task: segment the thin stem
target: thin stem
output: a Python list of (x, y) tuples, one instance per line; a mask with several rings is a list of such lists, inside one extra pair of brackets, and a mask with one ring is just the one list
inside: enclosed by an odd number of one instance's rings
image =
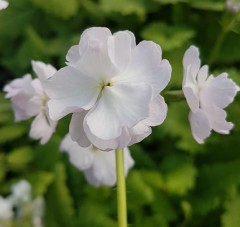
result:
[(124, 167), (124, 155), (123, 150), (116, 150), (115, 152), (116, 162), (116, 166), (117, 184), (117, 194), (118, 212), (118, 227), (127, 227), (127, 211), (126, 192), (125, 180)]

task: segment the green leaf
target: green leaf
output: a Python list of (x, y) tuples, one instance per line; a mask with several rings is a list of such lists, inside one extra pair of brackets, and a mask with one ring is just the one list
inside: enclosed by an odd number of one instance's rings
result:
[(166, 4), (176, 4), (182, 2), (187, 2), (190, 0), (154, 0), (157, 2), (163, 5)]
[(214, 0), (200, 0), (202, 1), (196, 0), (191, 0), (190, 3), (191, 6), (198, 9), (205, 10), (219, 11), (223, 11), (225, 8), (225, 1), (221, 0), (216, 1)]
[(4, 178), (6, 173), (5, 158), (4, 154), (0, 151), (0, 181), (1, 183)]
[(23, 168), (29, 163), (32, 161), (33, 157), (33, 152), (30, 147), (19, 147), (21, 148), (17, 148), (10, 152), (7, 157), (7, 164), (8, 164), (10, 169), (15, 170), (19, 170), (17, 169)]
[(39, 172), (35, 172), (28, 174), (25, 176), (27, 180), (31, 183), (32, 187), (32, 194), (34, 198), (40, 196), (44, 195), (48, 189), (49, 185), (51, 184), (54, 179), (54, 174), (49, 172), (43, 171), (37, 171)]
[[(79, 211), (78, 220), (79, 226), (83, 226), (100, 227), (98, 226), (105, 227), (113, 227), (117, 226), (117, 222), (110, 216), (106, 208), (107, 208), (107, 205), (103, 203), (105, 202), (99, 203), (93, 203), (92, 201), (88, 201), (88, 199), (85, 200), (87, 201), (83, 204), (82, 205), (80, 210)], [(92, 214), (97, 214), (93, 218)]]
[(172, 155), (165, 158), (161, 166), (162, 168), (166, 173), (164, 176), (164, 181), (163, 188), (169, 192), (174, 194), (181, 195), (179, 196), (186, 194), (189, 190), (193, 188), (195, 184), (195, 180), (197, 172), (197, 170), (192, 163), (190, 159), (189, 161), (185, 156), (176, 155)]
[(138, 15), (141, 18), (143, 18), (147, 12), (147, 9), (145, 4), (147, 4), (148, 3), (140, 0), (130, 0), (132, 1), (124, 0), (121, 1), (117, 0), (101, 0), (100, 3), (100, 5), (104, 11), (109, 12), (117, 12), (123, 15), (127, 15), (134, 14)]
[(239, 195), (226, 202), (225, 205), (225, 211), (221, 218), (222, 223), (222, 227), (239, 227), (240, 219), (239, 213), (240, 209), (240, 195)]
[(217, 163), (209, 165), (203, 166), (199, 172), (198, 176), (198, 181), (196, 185), (195, 192), (196, 196), (191, 198), (191, 202), (193, 205), (194, 212), (202, 215), (206, 215), (209, 212), (215, 209), (221, 205), (221, 201), (225, 196), (228, 191), (230, 187), (237, 187), (240, 183), (240, 171), (239, 173), (240, 160), (235, 160), (226, 162), (224, 159), (221, 163)]
[[(74, 219), (73, 218), (74, 212), (73, 205), (73, 201), (66, 184), (66, 177), (65, 167), (62, 163), (58, 162), (55, 166), (54, 171), (54, 176), (55, 174), (54, 180), (49, 188), (47, 196), (46, 213), (46, 218), (48, 221), (48, 226), (58, 226), (65, 227), (74, 226), (73, 223)], [(56, 223), (50, 225), (49, 223)]]
[(36, 5), (36, 6), (53, 15), (57, 16), (57, 17), (66, 19), (76, 14), (77, 13), (79, 4), (77, 3), (80, 1), (76, 0), (68, 0), (66, 5), (66, 1), (62, 0), (50, 0), (46, 1), (38, 0), (32, 0), (32, 3)]
[(152, 189), (143, 179), (141, 172), (134, 170), (132, 171), (131, 171), (127, 179), (127, 185), (129, 192), (129, 207), (136, 207), (142, 205), (147, 204), (152, 202), (154, 198), (154, 194)]
[(5, 126), (0, 128), (0, 144), (1, 144), (12, 141), (19, 138), (25, 134), (26, 132), (26, 128), (23, 124), (17, 123), (13, 125), (11, 125)]
[(141, 34), (144, 39), (151, 40), (159, 44), (164, 51), (168, 51), (182, 47), (186, 42), (193, 38), (195, 34), (194, 30), (186, 27), (180, 26), (174, 26), (168, 25), (164, 23), (155, 22), (148, 25), (148, 26), (144, 28)]

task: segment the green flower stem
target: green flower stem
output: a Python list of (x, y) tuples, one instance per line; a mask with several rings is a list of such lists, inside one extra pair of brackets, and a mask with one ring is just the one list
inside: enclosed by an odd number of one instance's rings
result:
[(182, 90), (169, 90), (171, 91), (167, 91), (162, 94), (164, 97), (166, 101), (170, 102), (179, 101), (183, 99), (184, 99), (184, 95)]
[(124, 155), (123, 150), (116, 150), (115, 152), (116, 162), (116, 166), (117, 184), (117, 194), (118, 212), (118, 227), (127, 227), (127, 211), (126, 192), (125, 180), (124, 167)]

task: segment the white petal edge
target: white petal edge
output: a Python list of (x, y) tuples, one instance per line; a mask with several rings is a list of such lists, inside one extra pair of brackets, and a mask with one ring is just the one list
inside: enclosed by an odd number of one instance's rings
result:
[(192, 134), (195, 140), (200, 144), (202, 144), (206, 138), (210, 136), (211, 132), (211, 126), (207, 116), (204, 112), (203, 110), (199, 109), (199, 111), (195, 112), (195, 113), (191, 111), (189, 114), (189, 120), (191, 128)]

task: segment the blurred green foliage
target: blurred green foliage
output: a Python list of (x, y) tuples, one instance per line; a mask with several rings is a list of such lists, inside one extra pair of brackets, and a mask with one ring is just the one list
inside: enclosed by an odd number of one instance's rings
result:
[[(0, 81), (1, 87), (14, 78), (20, 77), (31, 70), (30, 60), (34, 59), (50, 63), (59, 68), (64, 66), (66, 52), (72, 45), (78, 43), (80, 34), (85, 28), (95, 26), (107, 26), (113, 31), (128, 29), (134, 32), (138, 41), (145, 39), (152, 40), (160, 44), (163, 50), (163, 57), (169, 59), (173, 68), (172, 79), (168, 89), (181, 89), (182, 73), (182, 57), (188, 45), (195, 44), (200, 48), (203, 63), (211, 63), (210, 68), (215, 75), (225, 70), (240, 85), (240, 14), (232, 15), (225, 10), (225, 1), (205, 0), (70, 0), (9, 0), (10, 7), (0, 12)], [(184, 100), (177, 102), (169, 102), (168, 117), (162, 126), (154, 128), (152, 135), (141, 143), (130, 147), (135, 161), (135, 166), (127, 178), (127, 187), (129, 226), (166, 227), (170, 226), (189, 227), (239, 227), (240, 195), (240, 97), (238, 96), (233, 104), (227, 109), (229, 121), (234, 122), (235, 126), (230, 135), (226, 136), (213, 133), (204, 145), (199, 145), (193, 140), (188, 121), (188, 107)], [(28, 136), (31, 120), (14, 124), (10, 103), (1, 93), (0, 98), (0, 195), (7, 195), (11, 184), (24, 177), (32, 184), (34, 197), (42, 195), (46, 198), (45, 227), (73, 227), (77, 226), (92, 227), (116, 227), (116, 188), (99, 187), (94, 188), (87, 184), (81, 172), (70, 164), (67, 155), (59, 152), (59, 143), (68, 130), (69, 118), (63, 119), (58, 126), (57, 132), (47, 145), (42, 146), (36, 141), (32, 141)], [(226, 31), (226, 20), (236, 18)]]

